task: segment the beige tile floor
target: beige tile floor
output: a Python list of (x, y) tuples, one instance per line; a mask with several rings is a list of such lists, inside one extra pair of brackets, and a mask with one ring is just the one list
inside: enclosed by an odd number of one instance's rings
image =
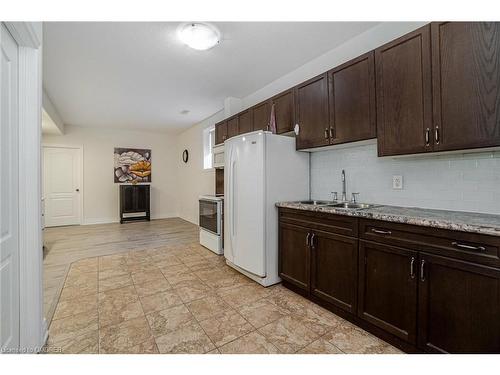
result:
[(65, 353), (332, 353), (401, 353), (397, 349), (324, 309), (279, 285), (268, 288), (264, 288), (227, 266), (223, 259), (192, 241), (181, 245), (166, 245), (126, 251), (116, 254), (82, 259), (71, 263), (49, 330), (48, 352)]
[(178, 218), (170, 218), (143, 222), (133, 222), (122, 225), (117, 223), (109, 224), (61, 227), (46, 228), (43, 235), (46, 248), (44, 263), (44, 309), (46, 320), (50, 323), (67, 273), (72, 262), (87, 258), (126, 252), (136, 250), (142, 250), (172, 244), (185, 244), (197, 241), (199, 231), (197, 226)]

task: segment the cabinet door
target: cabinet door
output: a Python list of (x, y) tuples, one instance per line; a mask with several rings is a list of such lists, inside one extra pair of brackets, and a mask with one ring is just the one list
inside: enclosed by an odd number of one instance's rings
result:
[(452, 22), (448, 23), (435, 23), (431, 24), (432, 38), (432, 54), (434, 114), (434, 125), (435, 149), (442, 150), (452, 150), (496, 146), (500, 144), (500, 23), (472, 22)]
[(223, 195), (224, 193), (224, 169), (220, 168), (216, 168), (215, 171), (215, 193), (216, 195), (219, 194)]
[(149, 190), (147, 185), (139, 185), (134, 187), (135, 189), (134, 193), (136, 202), (135, 207), (136, 211), (148, 211), (149, 207)]
[(227, 138), (227, 121), (223, 121), (216, 124), (215, 125), (215, 144), (222, 144)]
[(243, 134), (254, 131), (253, 130), (253, 111), (252, 109), (248, 109), (238, 114), (238, 118), (239, 134)]
[(330, 108), (330, 123), (332, 130), (332, 138), (331, 142), (335, 144), (376, 138), (376, 111), (375, 88), (375, 73), (374, 52), (370, 52), (336, 68), (329, 72)]
[(421, 253), (419, 267), (419, 335), (418, 340), (420, 348), (429, 352), (468, 353), (500, 353), (500, 270), (448, 258)]
[(417, 252), (387, 245), (378, 244), (361, 240), (359, 248), (359, 281), (358, 316), (367, 321), (412, 344), (416, 344), (417, 320), (417, 279), (416, 275), (418, 265)]
[(135, 203), (136, 199), (135, 198), (134, 186), (130, 185), (122, 185), (120, 186), (121, 190), (121, 211), (125, 213), (134, 212), (135, 212), (136, 208)]
[(301, 84), (295, 88), (296, 102), (296, 115), (299, 126), (299, 133), (296, 139), (297, 145), (297, 149), (303, 149), (327, 145), (330, 143), (329, 130), (328, 93), (327, 75), (326, 73)]
[(311, 293), (315, 296), (338, 307), (356, 314), (357, 285), (358, 241), (356, 239), (321, 231), (314, 231), (310, 241), (311, 245), (311, 260), (312, 264), (311, 279)]
[(311, 235), (309, 229), (302, 227), (285, 223), (280, 223), (279, 232), (279, 274), (282, 279), (293, 284), (309, 293), (310, 267), (310, 258), (308, 242)]
[(238, 125), (238, 117), (236, 116), (233, 117), (227, 120), (227, 138), (225, 139), (230, 139), (230, 138), (235, 136), (239, 134)]
[(431, 130), (432, 126), (432, 107), (430, 40), (430, 26), (428, 25), (379, 48), (375, 50), (377, 102), (377, 127), (378, 149), (379, 156), (419, 153), (432, 150)]
[(269, 130), (269, 125), (271, 109), (271, 105), (269, 101), (265, 101), (252, 107), (253, 111), (253, 131), (260, 130)]
[(276, 129), (277, 134), (285, 133), (294, 130), (295, 120), (295, 114), (294, 101), (293, 88), (276, 96), (272, 98), (272, 103), (275, 107)]

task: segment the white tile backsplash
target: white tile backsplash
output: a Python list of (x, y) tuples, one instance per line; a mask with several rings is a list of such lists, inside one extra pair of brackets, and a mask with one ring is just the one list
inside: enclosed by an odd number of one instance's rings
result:
[[(345, 168), (348, 198), (350, 199), (352, 192), (360, 192), (359, 201), (363, 202), (439, 209), (443, 209), (500, 214), (500, 152), (488, 152), (457, 154), (439, 154), (394, 158), (377, 158), (377, 144), (369, 144), (347, 148), (311, 153), (311, 199), (331, 199), (331, 191), (337, 191), (340, 197), (342, 189), (341, 178), (341, 170)], [(392, 175), (403, 175), (403, 190), (392, 190)]]

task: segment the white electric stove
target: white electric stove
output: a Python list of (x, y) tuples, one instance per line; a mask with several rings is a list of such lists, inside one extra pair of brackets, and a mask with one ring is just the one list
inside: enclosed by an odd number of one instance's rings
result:
[(222, 255), (223, 251), (223, 205), (224, 199), (223, 195), (204, 195), (199, 197), (199, 215), (200, 237), (200, 244), (217, 254)]

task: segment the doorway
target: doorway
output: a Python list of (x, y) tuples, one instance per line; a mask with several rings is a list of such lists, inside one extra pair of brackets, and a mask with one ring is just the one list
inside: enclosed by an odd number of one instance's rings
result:
[(43, 191), (44, 213), (44, 227), (76, 225), (82, 224), (83, 204), (83, 193), (82, 189), (83, 183), (83, 168), (82, 164), (83, 156), (83, 152), (81, 147), (62, 146), (43, 146)]

